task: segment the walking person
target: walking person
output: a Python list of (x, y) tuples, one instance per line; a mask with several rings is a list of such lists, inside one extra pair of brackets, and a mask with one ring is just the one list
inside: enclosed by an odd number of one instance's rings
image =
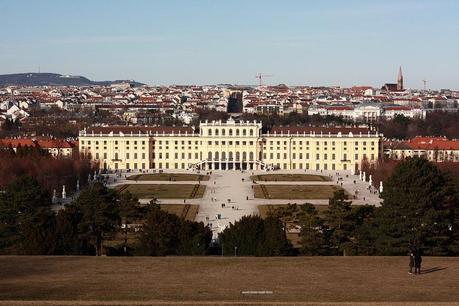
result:
[(415, 253), (414, 258), (414, 268), (415, 266), (414, 273), (417, 274), (421, 274), (421, 267), (422, 259), (421, 254), (419, 250), (418, 249)]
[(410, 251), (409, 256), (409, 272), (407, 273), (412, 274), (413, 274), (414, 260), (414, 255), (413, 251)]

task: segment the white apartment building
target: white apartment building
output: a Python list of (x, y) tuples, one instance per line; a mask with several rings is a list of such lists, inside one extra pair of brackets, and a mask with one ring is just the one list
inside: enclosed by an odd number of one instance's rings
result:
[(384, 105), (373, 103), (363, 103), (355, 106), (351, 105), (324, 105), (320, 106), (314, 105), (308, 109), (308, 114), (312, 115), (316, 114), (322, 116), (332, 115), (354, 121), (361, 120), (368, 122), (372, 122), (381, 118), (392, 119), (397, 115), (402, 115), (409, 118), (417, 118), (426, 119), (426, 110), (421, 108), (416, 108), (407, 106), (393, 105)]

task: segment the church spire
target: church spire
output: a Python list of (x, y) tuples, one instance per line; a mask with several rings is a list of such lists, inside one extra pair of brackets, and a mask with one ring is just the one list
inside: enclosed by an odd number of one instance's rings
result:
[(399, 69), (397, 81), (397, 89), (398, 91), (402, 91), (404, 88), (403, 83), (403, 79), (402, 68), (400, 65)]

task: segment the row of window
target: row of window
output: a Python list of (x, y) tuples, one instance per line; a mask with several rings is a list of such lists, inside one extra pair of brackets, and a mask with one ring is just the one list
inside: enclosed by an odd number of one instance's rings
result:
[[(254, 144), (254, 142), (252, 141), (247, 142), (247, 141), (229, 141), (228, 140), (228, 145), (232, 146), (233, 144), (234, 143), (237, 147), (237, 145), (241, 145), (241, 144), (245, 146), (245, 145), (249, 145), (253, 146)], [(220, 145), (220, 142), (218, 141), (208, 141), (208, 145)], [(226, 141), (221, 141), (221, 145), (226, 145), (227, 143)]]
[[(133, 167), (132, 169), (139, 169), (138, 167), (138, 163), (133, 163)], [(145, 163), (141, 163), (141, 165), (140, 169), (142, 169), (142, 170), (146, 169), (145, 167)], [(128, 169), (131, 169), (130, 167), (130, 163), (126, 163), (126, 167), (124, 168)]]
[[(210, 145), (230, 145), (230, 146), (234, 144), (237, 145), (241, 145), (239, 144), (245, 145), (249, 145), (253, 146), (254, 145), (254, 141), (208, 141), (207, 144)], [(164, 144), (167, 145), (169, 145), (169, 141), (158, 141), (158, 145), (160, 146)], [(201, 141), (195, 141), (195, 145), (201, 145), (204, 143)], [(177, 145), (179, 144), (179, 141), (175, 141), (174, 144)], [(181, 145), (185, 145), (185, 141), (181, 141)], [(190, 141), (188, 141), (188, 145), (190, 145), (193, 143)], [(172, 145), (172, 140), (171, 143)]]
[[(276, 159), (285, 159), (283, 160), (289, 159), (288, 154), (286, 153), (280, 154), (282, 153), (269, 153), (269, 159), (273, 160), (276, 156)], [(330, 155), (326, 153), (321, 156), (318, 152), (315, 156), (317, 161), (318, 160), (328, 160), (329, 155), (331, 158), (330, 160), (336, 160), (336, 154), (334, 154), (334, 153)], [(303, 157), (307, 160), (311, 158), (309, 153), (302, 154), (304, 153), (295, 154), (297, 153), (292, 153), (292, 159), (295, 160), (297, 159), (302, 161)], [(346, 161), (348, 160), (348, 156), (345, 152), (342, 157), (341, 161)], [(370, 156), (370, 160), (375, 160), (375, 154), (371, 153)], [(356, 153), (354, 156), (354, 160), (359, 160), (359, 154)], [(263, 153), (263, 159), (267, 159), (268, 154), (267, 153)], [(362, 159), (368, 158), (367, 157), (365, 153), (361, 155)]]
[[(231, 160), (234, 158), (238, 161), (242, 155), (242, 160), (247, 160), (247, 155), (251, 161), (254, 160), (254, 152), (235, 152), (233, 155), (233, 152), (208, 152), (207, 160), (219, 160), (221, 157), (222, 161), (227, 159)], [(173, 155), (175, 159), (186, 159), (184, 158), (192, 159), (194, 155), (194, 160), (202, 160), (202, 152), (198, 153), (183, 153), (179, 154), (177, 152)], [(268, 156), (271, 160), (275, 158), (279, 160), (282, 159), (286, 160), (289, 159), (287, 152), (282, 154), (280, 153), (275, 154), (273, 153), (263, 153), (263, 159), (266, 160)], [(307, 160), (311, 159), (309, 153), (298, 153), (300, 154), (292, 153), (292, 160), (303, 160), (303, 158)], [(322, 155), (320, 154), (315, 154), (316, 160), (328, 160), (330, 156), (330, 160), (336, 160), (336, 154), (329, 155), (326, 153)], [(167, 152), (165, 153), (160, 152), (158, 155), (158, 159), (169, 159), (172, 155)], [(354, 156), (354, 160), (359, 160), (359, 157), (366, 160), (367, 156), (365, 153), (360, 156), (356, 153)], [(348, 155), (343, 153), (341, 161), (348, 161)], [(369, 154), (369, 160), (375, 160), (375, 154)]]
[[(143, 145), (145, 145), (146, 141), (133, 141), (133, 144), (136, 145), (138, 144), (138, 142), (142, 144)], [(90, 141), (89, 139), (86, 143), (87, 145), (91, 145), (92, 143), (91, 139)], [(127, 140), (125, 141), (124, 142), (125, 144), (128, 145), (131, 143), (129, 142), (131, 141)], [(115, 145), (118, 145), (119, 143), (118, 139), (117, 141), (116, 139), (114, 142)], [(97, 145), (99, 145), (99, 140), (98, 142), (97, 140), (93, 142)], [(85, 142), (84, 140), (81, 140), (81, 144), (84, 145), (85, 143)], [(103, 144), (106, 145), (107, 145), (107, 141), (103, 141)], [(120, 141), (122, 144), (123, 142), (124, 141)]]
[[(129, 145), (130, 140), (122, 141), (115, 140), (113, 144), (117, 145), (124, 142), (124, 144)], [(328, 141), (316, 141), (316, 145), (323, 145), (327, 147)], [(140, 141), (134, 140), (132, 144), (137, 145), (139, 142), (143, 145), (147, 144), (145, 140)], [(280, 145), (282, 141), (276, 141), (270, 140), (269, 142), (270, 146), (275, 144)], [(98, 146), (100, 142), (107, 146), (107, 140), (101, 141), (96, 140), (92, 142), (94, 142)], [(84, 141), (86, 140), (81, 140), (81, 144), (84, 145), (84, 144), (91, 145), (92, 141), (90, 140)], [(360, 144), (365, 145), (367, 144), (367, 141), (361, 141), (363, 142), (355, 141), (356, 146)], [(158, 143), (161, 144), (164, 142), (165, 144), (169, 144), (169, 140), (158, 140)], [(303, 145), (303, 141), (292, 141), (292, 144), (295, 145), (298, 143), (299, 145)], [(304, 141), (304, 145), (309, 145), (311, 141)], [(333, 146), (337, 143), (334, 141), (330, 141), (331, 145)], [(176, 145), (180, 144), (178, 140), (173, 141)], [(182, 139), (181, 143), (183, 146), (186, 142)], [(283, 145), (287, 145), (288, 141), (283, 141)], [(347, 146), (347, 141), (343, 141), (343, 145)], [(375, 145), (375, 141), (370, 141), (371, 145)], [(188, 141), (188, 144), (191, 145), (193, 141)], [(196, 146), (199, 141), (195, 141)]]
[[(86, 148), (87, 150), (91, 150), (91, 146), (86, 146), (88, 147), (82, 146), (81, 145), (81, 150), (84, 150)], [(133, 147), (133, 150), (138, 150), (138, 147)], [(97, 146), (96, 145), (95, 150), (99, 150), (99, 147)], [(107, 150), (107, 147), (103, 147), (103, 150)], [(128, 150), (131, 148), (129, 147), (124, 148), (127, 150)], [(115, 147), (114, 150), (118, 150), (118, 147)], [(145, 150), (145, 147), (141, 147), (142, 150)]]
[[(247, 136), (247, 133), (249, 136), (254, 136), (254, 130), (250, 128), (248, 134), (247, 131), (248, 130), (244, 128), (242, 129), (235, 129), (235, 136)], [(220, 136), (219, 133), (220, 135), (219, 129), (214, 129), (214, 133), (213, 131), (212, 133), (213, 129), (207, 129), (208, 135), (209, 136), (214, 136), (212, 135), (219, 136)], [(233, 136), (233, 131), (232, 129), (228, 129), (228, 136)], [(223, 129), (221, 131), (221, 136), (225, 136), (226, 136), (226, 131), (227, 130)], [(242, 132), (242, 133), (240, 132), (241, 130)]]
[[(233, 158), (240, 160), (242, 156), (242, 160), (247, 160), (247, 156), (252, 162), (255, 156), (254, 152), (249, 152), (247, 155), (247, 152), (236, 152), (234, 153), (229, 151), (227, 155), (226, 152), (208, 152), (207, 159), (210, 160), (220, 160), (218, 159), (227, 160), (225, 159), (233, 160)], [(193, 157), (192, 153), (187, 154), (183, 153), (180, 154), (176, 152), (173, 156), (176, 159), (186, 159), (184, 158), (192, 159)], [(167, 152), (166, 153), (158, 152), (158, 159), (169, 159), (172, 155)], [(194, 160), (203, 160), (202, 152), (198, 153), (194, 153)]]
[[(182, 141), (174, 140), (176, 141), (160, 140), (158, 142), (159, 146), (163, 144), (168, 145), (174, 143), (175, 145), (179, 145), (179, 141), (183, 146), (187, 142), (183, 140)], [(286, 145), (289, 143), (286, 141), (268, 141), (270, 146), (276, 145), (280, 146), (281, 144)], [(328, 141), (316, 141), (316, 146), (328, 146)], [(367, 143), (366, 141), (361, 142), (355, 141), (355, 146), (361, 145), (366, 147)], [(90, 140), (87, 141), (81, 140), (81, 145), (91, 145), (92, 141)], [(303, 141), (292, 141), (292, 145), (296, 145), (303, 146)], [(220, 143), (219, 141), (208, 141), (208, 145), (213, 145), (211, 144), (219, 145)], [(253, 141), (245, 142), (247, 141), (242, 141), (242, 145), (253, 145), (254, 143)], [(146, 141), (132, 141), (135, 146), (138, 142), (145, 146)], [(202, 141), (194, 141), (194, 145), (202, 145)], [(130, 141), (128, 140), (124, 141), (124, 145), (130, 145)], [(311, 141), (304, 141), (305, 145), (309, 146)], [(334, 146), (336, 145), (336, 141), (330, 141), (331, 145)], [(373, 140), (370, 143), (372, 147), (376, 144)], [(233, 141), (228, 141), (228, 145), (233, 145)], [(99, 141), (96, 140), (94, 143), (95, 145), (99, 145)], [(116, 140), (113, 144), (118, 145), (120, 142)], [(107, 146), (107, 141), (100, 141), (102, 143)], [(226, 141), (221, 141), (222, 145), (226, 145)], [(241, 143), (237, 140), (234, 144), (238, 145)], [(192, 141), (188, 141), (188, 145), (192, 145)], [(347, 141), (344, 141), (343, 144), (345, 146), (347, 145)]]
[[(114, 155), (114, 159), (117, 160), (121, 159), (122, 158), (117, 151)], [(95, 154), (95, 158), (96, 160), (100, 160), (101, 155), (97, 152)], [(134, 160), (138, 159), (138, 153), (134, 153), (132, 156)], [(130, 153), (126, 153), (125, 158), (125, 159), (129, 160), (131, 156)], [(107, 154), (105, 151), (102, 156), (105, 161), (107, 158)], [(145, 153), (141, 153), (141, 159), (146, 159), (146, 155)]]
[[(314, 168), (317, 170), (341, 170), (341, 169), (337, 169), (337, 165), (334, 163), (329, 164), (325, 163), (323, 164), (315, 163), (317, 164), (303, 163), (291, 163), (291, 169), (304, 169), (308, 170)], [(172, 163), (164, 162), (166, 163), (159, 162), (157, 165), (159, 169), (186, 169), (192, 166), (192, 164), (180, 163)], [(271, 165), (281, 169), (288, 169), (289, 163), (276, 163)], [(347, 170), (351, 167), (346, 164), (342, 165), (342, 170)], [(253, 167), (253, 164), (248, 165), (249, 168)]]
[[(292, 147), (292, 151), (300, 150), (307, 151), (311, 148), (309, 147)], [(275, 149), (277, 150), (281, 150), (287, 151), (288, 149), (288, 147), (276, 147)], [(325, 147), (321, 149), (327, 151), (329, 147)], [(334, 151), (337, 149), (335, 147), (331, 147), (331, 150)], [(274, 147), (269, 147), (269, 150), (273, 151)], [(320, 147), (316, 147), (316, 151), (320, 151)], [(359, 150), (359, 147), (355, 147), (354, 150), (357, 151)], [(360, 148), (364, 151), (368, 148), (365, 147)], [(371, 147), (371, 151), (375, 151), (375, 147)], [(268, 151), (268, 147), (264, 147), (263, 149)], [(347, 151), (347, 147), (344, 147), (343, 150), (346, 151)]]
[[(329, 141), (316, 141), (316, 145), (318, 146), (320, 145), (327, 146), (329, 142)], [(357, 146), (360, 144), (365, 146), (367, 145), (367, 141), (358, 142), (360, 141), (355, 141), (354, 143), (356, 147)], [(269, 145), (275, 145), (273, 144), (281, 145), (281, 141), (275, 141), (271, 140), (270, 142), (269, 140)], [(292, 141), (292, 145), (296, 145), (298, 143), (299, 146), (303, 145), (303, 141)], [(331, 145), (335, 147), (336, 143), (335, 141), (330, 141)], [(310, 141), (304, 141), (305, 145), (310, 145)], [(376, 142), (372, 141), (369, 143), (373, 146), (376, 144), (374, 143)], [(287, 145), (288, 141), (283, 141), (283, 145)], [(347, 141), (344, 141), (343, 144), (345, 146), (347, 145)]]

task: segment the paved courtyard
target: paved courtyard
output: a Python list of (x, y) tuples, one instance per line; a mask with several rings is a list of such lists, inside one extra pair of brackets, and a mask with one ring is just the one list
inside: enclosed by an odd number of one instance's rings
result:
[[(195, 199), (185, 199), (186, 204), (196, 204), (200, 206), (196, 221), (201, 221), (211, 226), (215, 238), (231, 222), (233, 223), (245, 215), (258, 214), (258, 205), (279, 204), (299, 204), (306, 203), (328, 205), (328, 199), (307, 200), (301, 199), (269, 199), (255, 198), (252, 187), (253, 183), (250, 178), (251, 175), (266, 174), (266, 171), (219, 171), (215, 170), (210, 172), (200, 170), (199, 174), (210, 174), (210, 180), (200, 182), (207, 186), (203, 198)], [(292, 173), (301, 173), (328, 176), (333, 180), (324, 182), (314, 181), (300, 181), (290, 182), (284, 181), (258, 182), (262, 184), (274, 185), (278, 184), (289, 185), (336, 185), (342, 187), (351, 195), (355, 195), (357, 190), (356, 199), (352, 199), (354, 205), (369, 204), (379, 206), (381, 201), (378, 193), (374, 188), (368, 189), (369, 183), (359, 180), (359, 175), (353, 175), (348, 171), (337, 172), (333, 171), (284, 171), (269, 171), (273, 174)], [(132, 174), (123, 174), (115, 180), (115, 176), (110, 174), (109, 186), (113, 187), (122, 184), (190, 184), (194, 181), (138, 181), (126, 180), (125, 177)], [(184, 199), (159, 199), (159, 204), (184, 204)], [(199, 173), (196, 171), (181, 171), (177, 170), (170, 173)], [(151, 199), (140, 199), (141, 203), (147, 204)]]

